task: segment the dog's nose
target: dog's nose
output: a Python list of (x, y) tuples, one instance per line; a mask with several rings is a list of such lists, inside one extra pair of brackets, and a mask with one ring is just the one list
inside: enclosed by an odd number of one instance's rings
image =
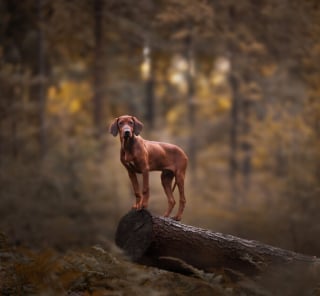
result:
[(124, 132), (124, 136), (127, 137), (131, 136), (130, 135), (130, 130), (125, 130)]

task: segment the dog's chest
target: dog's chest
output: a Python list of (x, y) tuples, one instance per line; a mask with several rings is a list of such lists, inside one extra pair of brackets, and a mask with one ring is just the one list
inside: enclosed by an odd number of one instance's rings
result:
[(131, 153), (127, 151), (124, 151), (123, 154), (123, 158), (126, 164), (127, 163), (134, 163), (134, 155)]
[(126, 163), (128, 167), (136, 172), (139, 172), (140, 174), (141, 171), (139, 167), (138, 167), (134, 161), (131, 161)]
[(128, 166), (126, 167), (132, 170), (137, 173), (141, 173), (141, 168), (135, 161), (131, 160), (132, 161), (125, 161), (125, 165)]
[(134, 156), (130, 153), (126, 152), (124, 152), (123, 157), (123, 161), (126, 167), (138, 173), (142, 172), (141, 171), (141, 169), (139, 165), (135, 160)]

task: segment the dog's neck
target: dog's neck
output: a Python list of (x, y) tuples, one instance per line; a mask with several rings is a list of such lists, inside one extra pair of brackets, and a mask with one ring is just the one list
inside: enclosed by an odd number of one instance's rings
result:
[(125, 138), (121, 138), (121, 150), (123, 151), (122, 153), (124, 154), (124, 158), (126, 162), (129, 162), (133, 160), (133, 148), (134, 144), (136, 141), (134, 134), (132, 137)]
[(135, 135), (131, 136), (133, 137), (127, 137), (127, 138), (125, 137), (121, 138), (121, 147), (124, 151), (131, 152), (133, 145), (135, 142)]

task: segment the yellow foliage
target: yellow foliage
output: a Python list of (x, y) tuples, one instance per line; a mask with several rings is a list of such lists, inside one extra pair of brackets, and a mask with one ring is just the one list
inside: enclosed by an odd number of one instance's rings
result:
[(214, 75), (212, 75), (211, 80), (211, 82), (214, 86), (219, 85), (223, 83), (225, 83), (226, 79), (226, 76), (224, 74), (218, 73), (214, 73)]
[[(180, 121), (185, 117), (183, 116), (186, 111), (184, 106), (182, 106), (182, 105), (175, 108), (173, 108), (169, 111), (167, 116), (168, 122), (170, 126), (181, 126), (181, 124), (184, 124)], [(179, 124), (177, 123), (180, 122)]]
[(229, 97), (225, 97), (221, 96), (218, 100), (217, 102), (218, 108), (220, 112), (224, 112), (230, 110), (231, 106), (231, 101)]
[(47, 110), (49, 114), (63, 114), (67, 113), (70, 114), (74, 114), (80, 112), (83, 106), (92, 96), (91, 86), (88, 81), (77, 82), (70, 80), (63, 80), (58, 88), (53, 86), (48, 89), (48, 99)]
[(71, 101), (70, 106), (70, 111), (71, 113), (75, 113), (79, 111), (81, 106), (80, 101), (76, 99), (75, 99)]
[(143, 62), (140, 67), (141, 74), (143, 79), (147, 80), (150, 76), (151, 67), (150, 62), (151, 61), (147, 60)]
[(263, 75), (261, 76), (269, 77), (273, 75), (276, 71), (278, 67), (277, 66), (275, 63), (270, 63), (272, 64), (265, 64), (260, 67), (260, 73)]

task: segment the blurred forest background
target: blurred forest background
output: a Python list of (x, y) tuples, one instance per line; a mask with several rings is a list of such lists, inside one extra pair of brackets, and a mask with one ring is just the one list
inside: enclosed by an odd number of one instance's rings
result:
[[(220, 1), (194, 0), (71, 0), (0, 0), (0, 231), (5, 233), (11, 242), (38, 249), (49, 246), (59, 250), (111, 242), (119, 219), (130, 209), (134, 197), (129, 179), (119, 160), (119, 140), (108, 133), (108, 126), (114, 118), (123, 114), (134, 114), (144, 123), (143, 138), (172, 142), (184, 148), (190, 159), (186, 183), (187, 205), (182, 222), (267, 243), (308, 254), (320, 256), (320, 197), (320, 4), (317, 0)], [(161, 216), (166, 207), (166, 199), (160, 183), (160, 174), (155, 172), (151, 178), (150, 211)]]

